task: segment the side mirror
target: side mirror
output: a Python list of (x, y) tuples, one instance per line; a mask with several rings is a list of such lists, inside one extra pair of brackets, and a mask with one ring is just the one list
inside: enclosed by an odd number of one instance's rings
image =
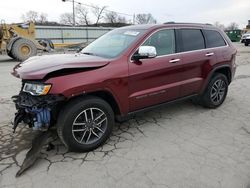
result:
[(153, 58), (157, 56), (156, 48), (153, 46), (140, 46), (138, 50), (138, 53), (133, 55), (133, 59), (138, 61), (138, 60), (142, 59)]

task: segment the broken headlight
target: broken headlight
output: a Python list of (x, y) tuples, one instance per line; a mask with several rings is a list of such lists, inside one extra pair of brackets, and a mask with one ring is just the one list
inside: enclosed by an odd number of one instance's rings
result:
[(32, 95), (37, 96), (49, 94), (48, 93), (51, 87), (51, 84), (47, 84), (35, 83), (25, 83), (23, 88), (23, 92), (26, 92), (31, 94)]

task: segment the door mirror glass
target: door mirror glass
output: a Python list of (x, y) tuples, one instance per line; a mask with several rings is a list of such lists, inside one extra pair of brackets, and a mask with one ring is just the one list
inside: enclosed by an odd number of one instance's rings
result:
[(138, 50), (138, 53), (134, 54), (133, 59), (136, 60), (151, 58), (153, 58), (157, 56), (156, 48), (153, 46), (140, 46)]

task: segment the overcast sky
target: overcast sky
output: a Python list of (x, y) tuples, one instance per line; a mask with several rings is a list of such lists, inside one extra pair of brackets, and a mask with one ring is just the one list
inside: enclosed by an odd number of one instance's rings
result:
[[(76, 0), (88, 4), (95, 4), (101, 6), (108, 6), (108, 9), (129, 14), (144, 13), (151, 13), (156, 18), (159, 23), (168, 22), (166, 21), (187, 22), (213, 23), (217, 21), (227, 25), (231, 22), (237, 22), (242, 28), (247, 24), (247, 20), (250, 20), (250, 0), (179, 0), (110, 0), (103, 1), (99, 0)], [(55, 21), (59, 21), (60, 14), (72, 11), (72, 5), (69, 1), (64, 3), (60, 0), (1, 0), (0, 5), (0, 19), (4, 19), (7, 23), (12, 22), (21, 22), (21, 14), (31, 10), (47, 13), (49, 20)]]

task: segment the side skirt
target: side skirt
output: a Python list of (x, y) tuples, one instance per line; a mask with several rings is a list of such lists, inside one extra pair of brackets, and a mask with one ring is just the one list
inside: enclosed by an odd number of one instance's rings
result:
[(166, 102), (151, 106), (144, 108), (134, 111), (130, 112), (126, 115), (121, 116), (121, 115), (116, 116), (116, 121), (121, 122), (127, 121), (128, 120), (132, 118), (136, 115), (144, 113), (148, 111), (150, 111), (154, 109), (166, 106), (177, 103), (185, 101), (189, 99), (191, 99), (200, 95), (196, 94), (192, 94), (194, 95), (191, 95), (180, 98), (170, 101)]

